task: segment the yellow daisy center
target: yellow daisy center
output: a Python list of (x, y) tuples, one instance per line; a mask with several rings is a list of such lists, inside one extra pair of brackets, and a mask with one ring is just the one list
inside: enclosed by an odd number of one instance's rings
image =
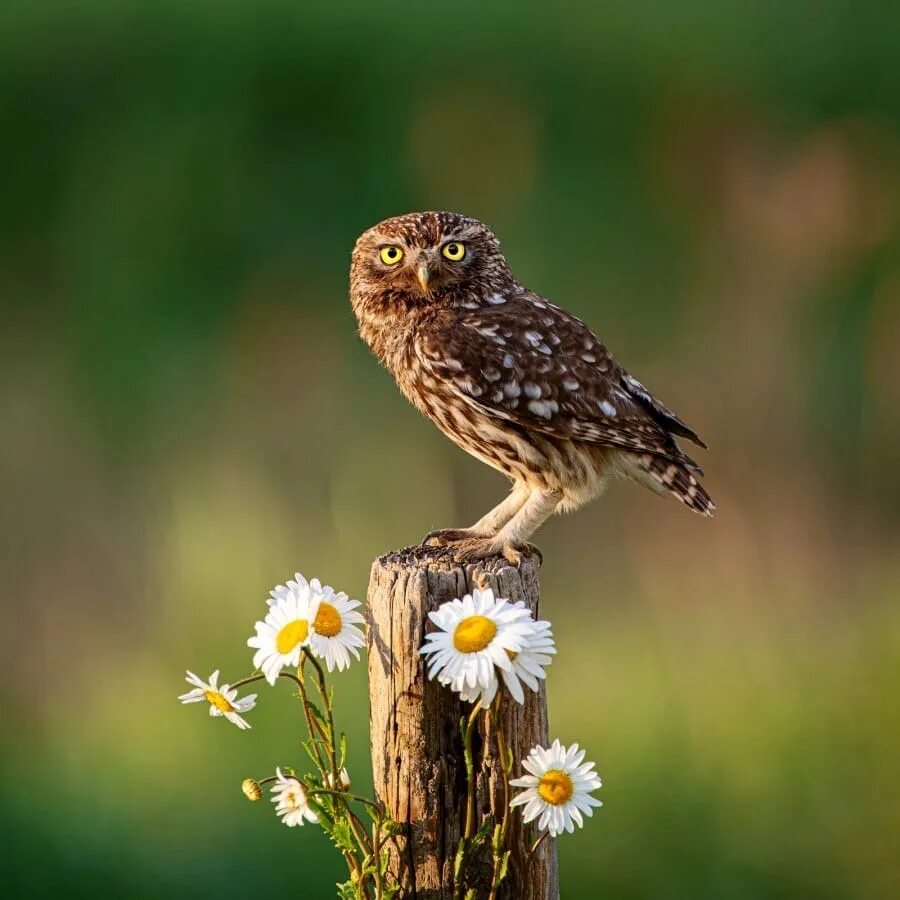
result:
[(555, 806), (561, 805), (569, 801), (573, 793), (573, 784), (571, 778), (564, 771), (556, 769), (550, 769), (540, 779), (538, 786), (538, 794), (548, 803)]
[(282, 627), (276, 636), (275, 644), (277, 649), (280, 654), (287, 654), (294, 650), (297, 645), (303, 643), (306, 639), (308, 635), (308, 621), (305, 619), (297, 619), (288, 623)]
[(334, 605), (327, 602), (322, 601), (313, 624), (313, 629), (319, 634), (326, 637), (334, 637), (341, 632), (343, 623), (340, 614)]
[(205, 699), (213, 706), (224, 713), (233, 712), (234, 708), (230, 702), (219, 692), (211, 690), (207, 690), (204, 694)]
[(487, 647), (496, 634), (497, 626), (491, 619), (482, 615), (472, 615), (462, 620), (457, 626), (454, 632), (453, 641), (455, 648), (462, 653), (473, 653), (481, 651)]

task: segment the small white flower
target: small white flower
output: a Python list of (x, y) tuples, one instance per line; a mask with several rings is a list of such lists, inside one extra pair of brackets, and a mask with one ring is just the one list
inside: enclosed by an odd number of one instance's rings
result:
[[(512, 664), (509, 670), (500, 670), (503, 680), (512, 697), (520, 704), (524, 703), (524, 692), (521, 685), (522, 681), (533, 691), (539, 691), (539, 680), (547, 678), (544, 668), (552, 662), (552, 656), (556, 651), (550, 623), (546, 621), (536, 621), (529, 619), (529, 629), (524, 646), (520, 652), (507, 651)], [(480, 698), (484, 707), (490, 703), (478, 688), (467, 688), (458, 681), (452, 688), (459, 692), (463, 701), (474, 702)], [(525, 608), (525, 604), (520, 600), (515, 604), (515, 608)]]
[(302, 649), (308, 645), (310, 637), (310, 624), (316, 617), (321, 591), (314, 591), (305, 579), (297, 572), (293, 581), (289, 580), (286, 585), (278, 585), (272, 590), (268, 613), (263, 621), (255, 623), (256, 635), (248, 639), (247, 646), (258, 649), (253, 658), (254, 667), (260, 669), (269, 683), (273, 686), (283, 666), (299, 666)]
[(314, 823), (318, 823), (318, 817), (314, 810), (309, 806), (306, 792), (303, 785), (297, 778), (290, 776), (285, 776), (278, 767), (277, 772), (277, 780), (271, 789), (273, 795), (272, 802), (276, 804), (275, 810), (277, 815), (281, 817), (283, 823), (289, 827), (305, 824), (305, 820)]
[(592, 808), (603, 804), (589, 793), (601, 787), (602, 781), (595, 771), (593, 762), (583, 763), (585, 751), (580, 750), (577, 743), (567, 748), (555, 740), (550, 748), (534, 747), (522, 764), (528, 774), (510, 781), (511, 786), (526, 788), (510, 801), (510, 807), (524, 806), (523, 819), (526, 824), (539, 817), (537, 825), (539, 830), (547, 829), (553, 838), (565, 831), (572, 833), (575, 825), (583, 826), (582, 813), (592, 817)]
[(526, 644), (532, 623), (530, 614), (523, 604), (511, 604), (507, 599), (495, 599), (493, 591), (489, 588), (484, 590), (476, 589), (462, 598), (446, 602), (428, 616), (440, 630), (427, 634), (420, 653), (428, 658), (428, 678), (436, 678), (456, 691), (464, 691), (471, 695), (478, 693), (483, 704), (492, 702), (498, 687), (496, 671), (509, 672), (512, 668), (511, 654), (520, 653)]
[(348, 791), (351, 785), (351, 780), (348, 771), (343, 766), (338, 774), (337, 788), (333, 773), (329, 772), (326, 776), (326, 782), (330, 790), (339, 790)]
[(310, 649), (314, 655), (325, 660), (329, 672), (336, 668), (340, 671), (349, 667), (351, 662), (350, 652), (359, 660), (359, 649), (365, 645), (365, 639), (362, 631), (355, 625), (364, 623), (364, 617), (354, 610), (361, 605), (359, 601), (350, 599), (346, 593), (336, 592), (329, 586), (321, 586), (317, 579), (312, 579), (310, 586), (312, 593), (319, 597), (317, 610), (312, 621), (312, 629), (309, 639)]
[(187, 671), (185, 680), (190, 684), (194, 685), (193, 689), (177, 698), (184, 704), (205, 701), (209, 703), (210, 715), (215, 717), (223, 716), (242, 730), (252, 727), (239, 715), (255, 708), (257, 695), (251, 695), (238, 699), (236, 690), (225, 684), (218, 686), (219, 669), (211, 674), (208, 682), (205, 682), (192, 672)]

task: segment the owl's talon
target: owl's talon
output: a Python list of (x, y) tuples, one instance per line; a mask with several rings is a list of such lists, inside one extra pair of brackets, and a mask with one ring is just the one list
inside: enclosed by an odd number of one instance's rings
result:
[(529, 542), (526, 542), (521, 545), (522, 552), (527, 556), (537, 558), (537, 562), (539, 567), (543, 565), (543, 553), (537, 546)]
[(536, 556), (540, 565), (543, 560), (541, 551), (534, 544), (523, 542), (514, 544), (510, 542), (499, 544), (495, 538), (469, 538), (459, 541), (445, 548), (446, 552), (452, 556), (457, 563), (467, 563), (479, 561), (500, 555), (509, 563), (517, 568), (521, 566), (523, 558)]
[(472, 537), (472, 533), (466, 529), (438, 529), (428, 533), (422, 540), (422, 546), (432, 546), (441, 547), (446, 546), (451, 543), (458, 542)]
[(521, 567), (523, 557), (537, 557), (538, 566), (541, 566), (543, 562), (543, 555), (539, 548), (528, 542), (523, 542), (519, 544), (508, 544), (504, 545), (502, 552), (505, 559), (517, 568)]

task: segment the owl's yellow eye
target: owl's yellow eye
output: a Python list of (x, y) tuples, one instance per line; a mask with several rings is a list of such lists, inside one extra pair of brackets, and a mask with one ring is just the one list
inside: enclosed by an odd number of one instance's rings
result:
[(452, 261), (459, 261), (463, 259), (466, 251), (464, 243), (452, 241), (444, 245), (442, 249), (442, 255), (446, 258)]
[(380, 258), (383, 263), (390, 266), (399, 263), (403, 256), (403, 251), (399, 246), (391, 245), (382, 248), (380, 251)]

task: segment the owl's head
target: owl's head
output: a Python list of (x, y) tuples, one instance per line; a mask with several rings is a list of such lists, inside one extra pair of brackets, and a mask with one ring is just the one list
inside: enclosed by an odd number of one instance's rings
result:
[(503, 289), (511, 277), (497, 239), (485, 225), (474, 219), (452, 212), (420, 212), (389, 218), (368, 229), (358, 239), (353, 251), (350, 275), (352, 297), (356, 300), (365, 295), (389, 293), (409, 305), (421, 306), (461, 294), (471, 295)]

